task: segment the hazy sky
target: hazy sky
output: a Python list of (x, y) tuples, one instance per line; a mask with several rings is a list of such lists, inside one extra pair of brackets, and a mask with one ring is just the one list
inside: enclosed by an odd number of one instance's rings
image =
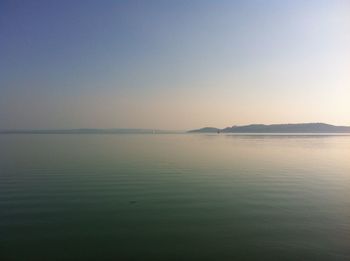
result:
[(46, 1), (31, 1), (1, 0), (0, 5), (0, 129), (17, 128), (29, 128), (130, 127), (172, 129), (188, 129), (206, 126), (222, 127), (253, 123), (324, 122), (342, 125), (350, 125), (350, 1), (323, 0), (257, 1), (189, 1), (96, 1)]

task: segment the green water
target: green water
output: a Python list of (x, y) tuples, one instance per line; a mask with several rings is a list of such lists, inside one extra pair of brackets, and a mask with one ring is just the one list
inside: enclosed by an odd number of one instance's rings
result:
[(350, 260), (350, 136), (289, 136), (191, 135), (187, 134), (145, 135), (0, 135), (0, 260), (237, 260)]

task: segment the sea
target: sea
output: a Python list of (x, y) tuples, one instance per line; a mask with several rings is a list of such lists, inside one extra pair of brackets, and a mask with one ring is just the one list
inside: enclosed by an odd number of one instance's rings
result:
[(350, 135), (276, 134), (198, 134), (177, 133), (169, 134), (0, 134), (0, 261), (103, 260), (324, 260), (350, 260)]

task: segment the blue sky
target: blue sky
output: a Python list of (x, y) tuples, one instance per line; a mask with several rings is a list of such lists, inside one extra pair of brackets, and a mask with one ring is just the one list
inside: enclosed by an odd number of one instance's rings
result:
[(28, 128), (129, 127), (175, 129), (185, 129), (211, 125), (221, 127), (236, 124), (261, 123), (310, 122), (326, 122), (350, 126), (350, 15), (350, 1), (154, 1), (64, 1), (0, 1), (0, 128)]

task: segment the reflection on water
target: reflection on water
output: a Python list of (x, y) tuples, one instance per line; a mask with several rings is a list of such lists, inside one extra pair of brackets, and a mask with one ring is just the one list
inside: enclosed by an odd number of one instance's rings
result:
[(232, 260), (236, 259), (263, 260), (275, 259), (292, 260), (350, 260), (350, 136), (290, 135), (191, 135), (187, 134), (161, 135), (124, 135), (0, 135), (0, 260)]

